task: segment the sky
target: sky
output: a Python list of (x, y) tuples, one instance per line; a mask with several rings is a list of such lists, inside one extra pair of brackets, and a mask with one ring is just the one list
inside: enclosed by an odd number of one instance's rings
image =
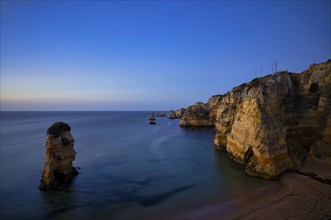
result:
[(225, 93), (235, 86), (272, 72), (272, 62), (277, 62), (277, 69), (293, 72), (301, 72), (308, 68), (310, 64), (323, 62), (331, 58), (330, 32), (331, 26), (331, 1), (199, 1), (12, 1), (1, 0), (1, 110), (31, 111), (76, 110), (86, 111), (95, 110), (109, 111), (128, 110), (167, 110), (190, 106), (198, 101), (207, 102), (210, 96)]

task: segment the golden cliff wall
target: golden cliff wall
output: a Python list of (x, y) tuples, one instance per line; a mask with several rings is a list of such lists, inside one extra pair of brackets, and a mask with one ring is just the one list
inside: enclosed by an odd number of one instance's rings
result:
[[(309, 153), (317, 155), (331, 154), (331, 61), (323, 63), (310, 65), (309, 69), (300, 74), (295, 74), (281, 71), (276, 74), (254, 79), (249, 83), (236, 87), (226, 94), (211, 97), (206, 105), (199, 103), (187, 108), (181, 119), (180, 125), (184, 127), (191, 126), (215, 126), (216, 132), (214, 141), (216, 148), (226, 150), (231, 158), (242, 164), (249, 175), (271, 179), (276, 178), (285, 171), (299, 169)], [(204, 106), (204, 116), (199, 120), (199, 114), (194, 114), (195, 109), (200, 109)], [(209, 112), (209, 118), (205, 115)]]
[(184, 112), (184, 113), (181, 117), (180, 122), (180, 126), (185, 127), (210, 127), (214, 126), (214, 122), (213, 121), (210, 117), (210, 110), (208, 107), (208, 105), (201, 102), (199, 102), (194, 105), (188, 107)]

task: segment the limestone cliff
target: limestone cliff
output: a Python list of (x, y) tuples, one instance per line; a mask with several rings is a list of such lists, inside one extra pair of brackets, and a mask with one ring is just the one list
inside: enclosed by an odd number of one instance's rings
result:
[(59, 185), (59, 184), (68, 182), (72, 180), (74, 176), (78, 174), (78, 173), (75, 167), (73, 167), (72, 163), (75, 159), (76, 152), (73, 147), (74, 145), (74, 140), (70, 132), (71, 128), (68, 124), (61, 122), (57, 122), (48, 128), (47, 134), (46, 147), (46, 160), (39, 187), (42, 190), (49, 190)]
[(308, 154), (319, 156), (331, 153), (331, 60), (324, 63), (311, 65), (307, 70), (299, 74), (291, 73), (285, 71), (255, 79), (248, 83), (236, 87), (226, 94), (211, 97), (207, 104), (201, 103), (188, 107), (182, 116), (179, 126), (215, 126), (216, 134), (214, 141), (216, 148), (226, 150), (231, 158), (242, 164), (249, 175), (271, 179), (276, 178), (287, 170), (298, 170)]
[(184, 108), (179, 108), (181, 109), (177, 109), (175, 113), (177, 118), (181, 118), (182, 114), (184, 114), (185, 110)]
[(172, 119), (176, 119), (177, 118), (176, 114), (174, 110), (170, 110), (169, 115), (169, 117), (167, 118)]
[(202, 103), (203, 102), (199, 102), (194, 105), (190, 106), (186, 109), (182, 115), (180, 122), (180, 126), (185, 127), (193, 126), (198, 127), (214, 126), (213, 125), (214, 123), (210, 117), (210, 109), (208, 108), (208, 104)]

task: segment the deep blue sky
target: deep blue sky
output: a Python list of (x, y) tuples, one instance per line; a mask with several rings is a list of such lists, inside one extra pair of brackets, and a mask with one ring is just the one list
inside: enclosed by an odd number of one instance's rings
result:
[(271, 61), (277, 61), (279, 70), (287, 69), (293, 72), (301, 72), (311, 64), (325, 61), (331, 57), (330, 34), (330, 1), (314, 1), (124, 1), (1, 1), (1, 110), (169, 110), (187, 106), (199, 101), (207, 101), (211, 95), (225, 93), (233, 87), (258, 76), (271, 73)]

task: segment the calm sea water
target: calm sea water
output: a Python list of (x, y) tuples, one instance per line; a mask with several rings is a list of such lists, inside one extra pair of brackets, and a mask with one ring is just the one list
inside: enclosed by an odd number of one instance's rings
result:
[[(204, 206), (218, 202), (225, 202), (239, 198), (251, 192), (268, 186), (270, 182), (254, 178), (248, 177), (238, 165), (228, 159), (224, 152), (215, 151), (213, 145), (214, 131), (180, 129), (178, 120), (173, 120), (163, 117), (157, 117), (157, 125), (148, 125), (149, 112), (1, 112), (1, 219), (150, 219), (171, 218), (178, 213), (186, 212)], [(47, 128), (56, 121), (64, 121), (71, 126), (77, 153), (74, 165), (80, 167), (79, 174), (72, 183), (61, 187), (56, 190), (46, 192), (37, 190), (45, 161), (45, 145)], [(236, 207), (229, 206), (227, 212), (235, 211)]]

